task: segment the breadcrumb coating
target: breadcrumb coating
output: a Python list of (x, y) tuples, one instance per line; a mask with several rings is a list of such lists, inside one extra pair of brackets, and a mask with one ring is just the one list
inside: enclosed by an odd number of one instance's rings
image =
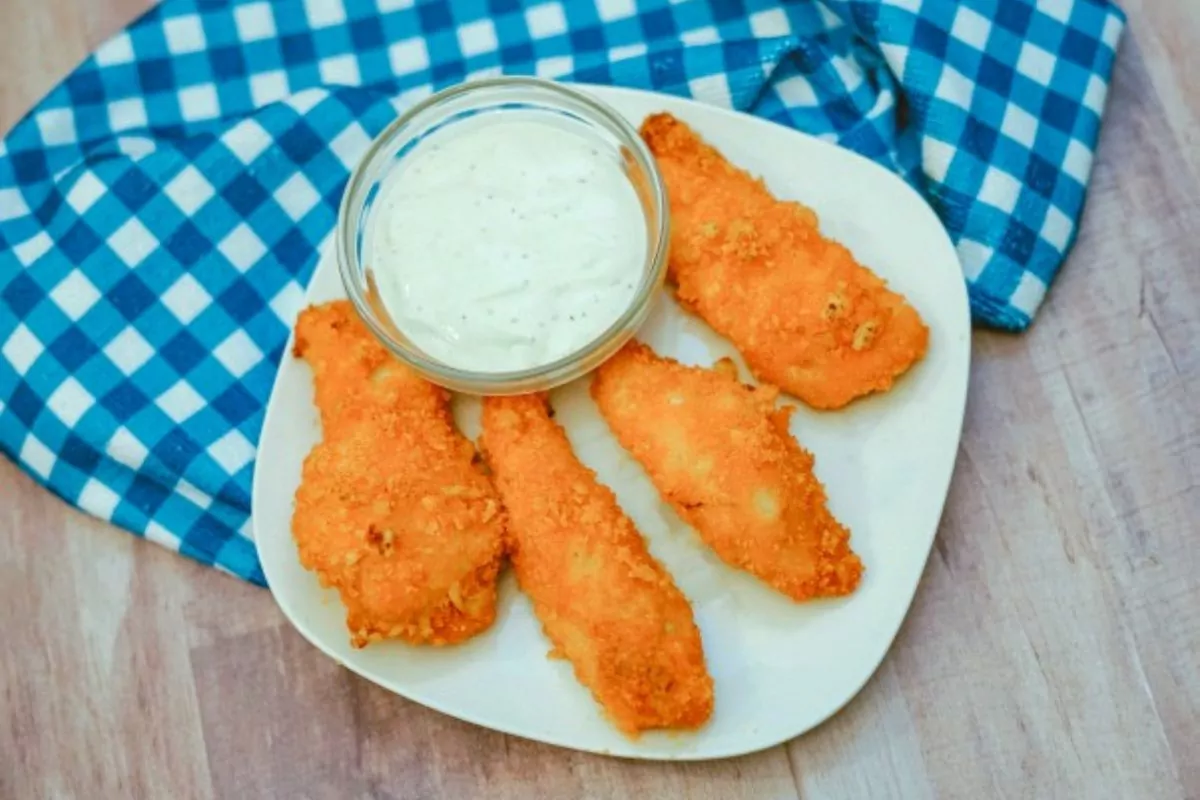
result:
[(847, 248), (820, 235), (816, 213), (799, 203), (775, 199), (762, 181), (735, 167), (682, 122), (666, 113), (649, 116), (640, 131), (655, 157), (668, 190), (672, 224), (671, 250), (668, 271), (681, 303), (733, 343), (758, 379), (780, 387), (816, 409), (836, 409), (867, 393), (885, 391), (927, 351), (929, 331), (912, 306), (869, 269), (859, 264)]
[(642, 464), (659, 493), (725, 563), (750, 573), (796, 601), (849, 594), (858, 586), (864, 567), (849, 547), (849, 532), (827, 510), (825, 491), (813, 472), (814, 458), (798, 444), (787, 429), (792, 409), (775, 407), (777, 389), (765, 385), (754, 389), (739, 382), (732, 364), (726, 361), (719, 370), (689, 367), (656, 355), (644, 344), (632, 341), (600, 368), (592, 384), (591, 394), (619, 442)]
[(530, 599), (556, 654), (570, 661), (580, 682), (590, 689), (616, 726), (630, 736), (653, 728), (696, 728), (710, 717), (713, 706), (713, 682), (706, 669), (700, 636), (689, 603), (668, 574), (648, 551), (643, 537), (619, 506), (615, 497), (574, 454), (563, 430), (552, 420), (545, 396), (527, 396), (484, 399), (483, 446), (510, 518), (511, 557), (520, 586)]
[(503, 554), (505, 518), (498, 497), (471, 444), (453, 426), (447, 394), (392, 358), (364, 326), (346, 300), (305, 309), (297, 321), (294, 352), (313, 368), (316, 401), (321, 414), (323, 438), (305, 460), (291, 525), (303, 566), (316, 572), (323, 585), (336, 587), (347, 610), (347, 623), (355, 648), (389, 637), (420, 644), (454, 644), (486, 630), (496, 618), (496, 578)]

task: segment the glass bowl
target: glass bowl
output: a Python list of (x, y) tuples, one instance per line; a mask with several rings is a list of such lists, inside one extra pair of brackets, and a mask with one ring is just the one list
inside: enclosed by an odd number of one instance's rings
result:
[[(669, 220), (665, 190), (653, 158), (633, 127), (615, 110), (584, 93), (553, 82), (534, 78), (504, 77), (468, 82), (437, 93), (403, 113), (378, 136), (351, 175), (340, 206), (336, 234), (336, 256), (345, 291), (368, 328), (400, 360), (432, 382), (459, 392), (480, 395), (509, 395), (548, 390), (592, 371), (628, 341), (647, 317), (664, 279), (669, 237)], [(459, 369), (429, 355), (416, 346), (390, 316), (378, 292), (372, 266), (364, 261), (364, 243), (373, 205), (385, 176), (423, 139), (467, 120), (479, 125), (481, 115), (503, 115), (518, 111), (526, 118), (543, 114), (560, 119), (565, 115), (572, 123), (572, 128), (619, 162), (641, 201), (647, 232), (647, 243), (640, 283), (626, 309), (606, 330), (578, 350), (542, 366), (511, 372), (484, 372)]]

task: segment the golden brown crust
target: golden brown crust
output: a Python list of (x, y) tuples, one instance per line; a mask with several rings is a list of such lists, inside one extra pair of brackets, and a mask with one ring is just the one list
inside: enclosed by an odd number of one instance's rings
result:
[(345, 604), (352, 643), (357, 647), (385, 638), (399, 638), (415, 643), (451, 645), (489, 628), (495, 618), (496, 579), (503, 553), (504, 515), (494, 488), (478, 463), (473, 445), (454, 428), (445, 391), (423, 380), (390, 356), (368, 331), (345, 300), (303, 310), (297, 323), (295, 352), (313, 367), (316, 401), (322, 417), (323, 439), (305, 460), (292, 523), (302, 565), (316, 572), (322, 584), (336, 588)]
[(788, 432), (789, 408), (775, 409), (776, 389), (767, 385), (756, 389), (741, 384), (729, 370), (688, 367), (657, 355), (640, 343), (632, 342), (600, 368), (592, 384), (592, 395), (619, 442), (642, 464), (662, 496), (724, 562), (751, 573), (796, 601), (849, 594), (858, 586), (863, 564), (849, 548), (849, 533), (828, 511), (823, 487), (813, 474), (813, 459)]
[(508, 512), (514, 570), (557, 653), (571, 661), (578, 679), (590, 689), (619, 729), (631, 735), (650, 728), (695, 728), (706, 722), (713, 708), (713, 689), (690, 604), (646, 547), (642, 537), (610, 491), (576, 458), (562, 429), (550, 417), (544, 396), (485, 398), (483, 418), (485, 451)]
[(668, 190), (672, 220), (672, 235), (669, 273), (683, 305), (704, 319), (738, 348), (757, 377), (785, 389), (816, 409), (840, 408), (861, 395), (888, 390), (894, 381), (926, 353), (929, 332), (915, 310), (871, 271), (859, 264), (845, 247), (820, 235), (816, 214), (800, 203), (775, 200), (762, 181), (735, 167), (686, 125), (668, 114), (655, 114), (643, 123), (641, 134), (655, 156)]

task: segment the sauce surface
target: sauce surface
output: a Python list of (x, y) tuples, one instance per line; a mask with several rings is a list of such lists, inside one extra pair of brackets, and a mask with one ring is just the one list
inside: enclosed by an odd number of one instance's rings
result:
[(564, 125), (518, 118), (477, 123), (459, 123), (420, 142), (397, 163), (383, 181), (368, 220), (363, 251), (381, 299), (397, 327), (424, 353), (452, 367), (483, 372), (507, 372), (542, 366), (578, 350), (601, 335), (630, 305), (642, 279), (648, 235), (640, 199), (612, 151)]

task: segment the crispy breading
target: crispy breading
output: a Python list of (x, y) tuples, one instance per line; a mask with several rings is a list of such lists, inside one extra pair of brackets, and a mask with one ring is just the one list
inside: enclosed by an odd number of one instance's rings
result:
[(470, 443), (454, 428), (445, 391), (429, 383), (398, 362), (372, 337), (346, 300), (304, 309), (297, 322), (294, 352), (313, 367), (316, 399), (322, 418), (323, 440), (307, 455), (291, 524), (303, 566), (316, 572), (322, 584), (337, 589), (346, 608), (352, 644), (357, 647), (389, 637), (424, 644), (453, 644), (489, 628), (496, 614), (496, 580), (503, 553), (504, 517), (497, 494)]
[(735, 167), (682, 122), (666, 113), (649, 116), (640, 131), (655, 157), (668, 190), (672, 227), (669, 279), (677, 285), (679, 301), (732, 342), (759, 379), (777, 385), (814, 408), (836, 409), (863, 395), (886, 390), (927, 351), (928, 330), (913, 307), (870, 270), (858, 263), (846, 247), (820, 235), (816, 213), (799, 203), (775, 199), (762, 181)]
[(528, 595), (556, 654), (571, 661), (578, 680), (589, 688), (618, 728), (630, 735), (652, 728), (696, 728), (709, 719), (713, 705), (713, 682), (706, 669), (701, 641), (690, 604), (661, 565), (651, 556), (639, 531), (621, 509), (615, 497), (574, 454), (563, 430), (551, 418), (545, 396), (526, 396), (484, 399), (483, 446), (508, 514), (513, 566), (522, 590)]
[(689, 367), (656, 355), (644, 345), (633, 341), (597, 370), (590, 393), (620, 443), (642, 464), (659, 493), (725, 563), (747, 571), (796, 601), (851, 593), (858, 585), (864, 567), (849, 547), (849, 532), (828, 511), (824, 489), (813, 473), (814, 459), (790, 434), (788, 426), (792, 409), (774, 407), (778, 391), (770, 386), (750, 387), (738, 382), (734, 366), (727, 361), (720, 370)]
[(437, 417), (444, 413), (450, 395), (445, 390), (428, 382), (393, 358), (383, 345), (368, 331), (348, 300), (339, 300), (303, 309), (296, 322), (293, 355), (306, 359), (313, 371), (315, 398), (323, 426), (329, 426), (332, 420), (341, 420), (342, 425), (379, 414), (407, 414), (417, 417)]

